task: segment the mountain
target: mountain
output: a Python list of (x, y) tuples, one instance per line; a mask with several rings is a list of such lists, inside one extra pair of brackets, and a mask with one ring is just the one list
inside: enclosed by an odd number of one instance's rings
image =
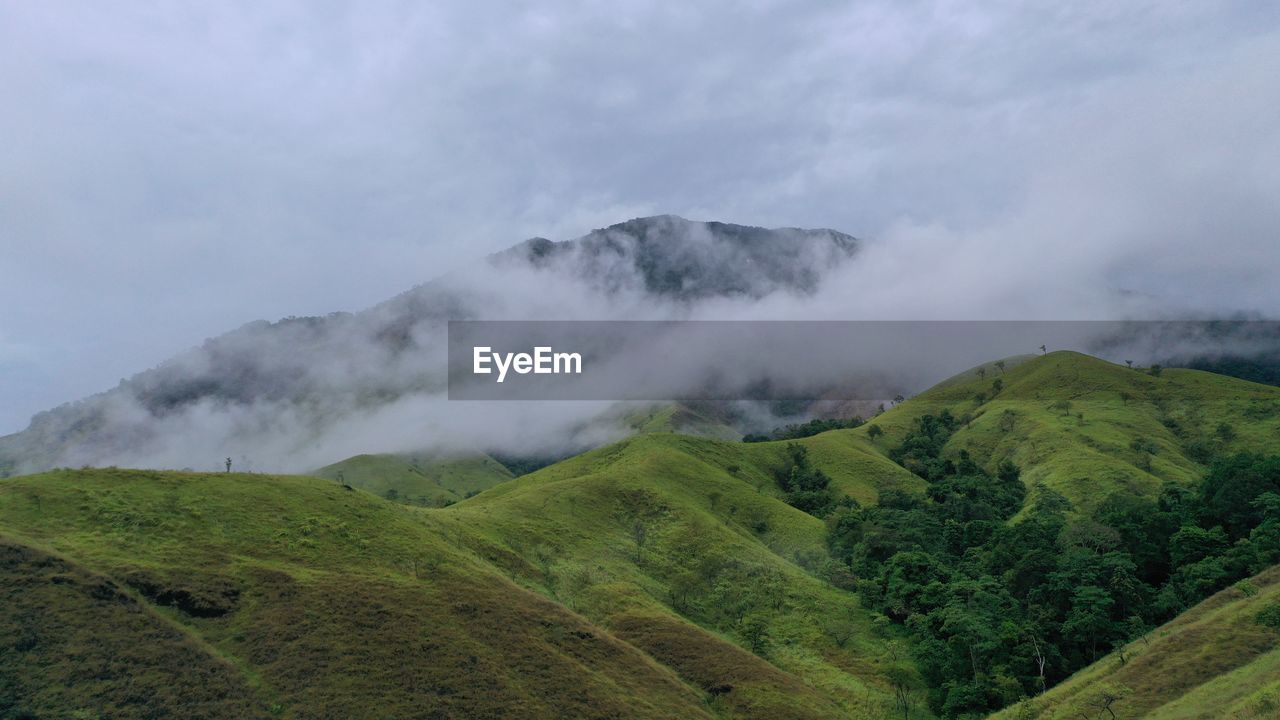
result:
[[(237, 467), (306, 470), (358, 453), (420, 451), (444, 448), (455, 451), (585, 449), (626, 433), (625, 427), (605, 435), (582, 410), (551, 422), (552, 414), (538, 410), (541, 435), (529, 432), (530, 419), (506, 412), (463, 416), (443, 405), (445, 323), (451, 319), (571, 319), (587, 311), (593, 319), (632, 318), (637, 307), (679, 316), (715, 299), (758, 299), (774, 293), (813, 293), (824, 275), (857, 254), (858, 240), (833, 230), (768, 229), (713, 222), (695, 222), (668, 215), (630, 220), (567, 242), (531, 239), (484, 261), (426, 283), (365, 311), (250, 323), (121, 382), (115, 389), (35, 415), (27, 430), (0, 439), (0, 473), (32, 472), (56, 466), (109, 465), (218, 468), (224, 457), (234, 457)], [(498, 448), (468, 446), (483, 431)], [(545, 298), (547, 287), (558, 288), (553, 298)]]
[[(972, 369), (860, 425), (784, 442), (744, 443), (665, 433), (643, 433), (510, 479), (442, 508), (416, 507), (317, 477), (106, 469), (63, 470), (0, 480), (0, 639), (0, 717), (446, 717), (927, 718), (1010, 704), (1037, 693), (1033, 647), (1055, 644), (1040, 703), (1092, 698), (1092, 677), (1155, 668), (1145, 676), (1116, 676), (1148, 708), (1184, 695), (1199, 702), (1241, 677), (1239, 705), (1266, 703), (1274, 632), (1250, 623), (1275, 600), (1274, 569), (1129, 642), (1120, 601), (1156, 574), (1170, 583), (1136, 608), (1172, 614), (1235, 582), (1232, 569), (1263, 560), (1268, 535), (1234, 529), (1220, 542), (1205, 524), (1230, 521), (1197, 512), (1247, 507), (1249, 498), (1218, 491), (1197, 500), (1206, 480), (1243, 468), (1251, 492), (1267, 485), (1272, 460), (1223, 461), (1272, 448), (1280, 425), (1280, 389), (1190, 370), (1140, 371), (1062, 352)], [(354, 459), (347, 482), (382, 492), (405, 482), (453, 483), (410, 457)], [(1166, 501), (1191, 497), (1173, 548), (1182, 560), (1167, 568)], [(1019, 499), (994, 520), (984, 498), (1013, 482)], [(1132, 538), (1159, 541), (1160, 563), (1131, 554)], [(504, 474), (490, 460), (474, 455), (462, 467), (493, 479)], [(1113, 638), (1129, 647), (1126, 671), (1104, 656)], [(1085, 632), (1080, 613), (1092, 606), (1115, 608)], [(1040, 588), (1063, 607), (1024, 605)], [(995, 600), (1025, 580), (1032, 592)], [(1094, 651), (1104, 660), (1071, 680)], [(418, 462), (424, 475), (405, 476), (405, 463)], [(1183, 683), (1166, 692), (1158, 680), (1176, 677)], [(1152, 536), (1133, 535), (1148, 517)]]
[(495, 256), (498, 263), (513, 262), (540, 268), (571, 267), (573, 273), (615, 293), (639, 285), (648, 296), (686, 301), (706, 298), (744, 296), (759, 298), (777, 291), (810, 292), (816, 290), (825, 271), (854, 255), (860, 245), (854, 237), (833, 230), (788, 228), (767, 229), (716, 222), (695, 223), (670, 215), (630, 220), (593, 232), (574, 241), (556, 243), (543, 238), (534, 238)]

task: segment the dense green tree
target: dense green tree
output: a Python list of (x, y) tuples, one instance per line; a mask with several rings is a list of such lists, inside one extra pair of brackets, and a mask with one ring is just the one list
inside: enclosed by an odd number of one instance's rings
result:
[(1222, 554), (1229, 545), (1227, 535), (1220, 526), (1208, 530), (1188, 524), (1179, 529), (1169, 540), (1169, 557), (1172, 564), (1176, 567), (1192, 564), (1209, 557)]
[(832, 430), (856, 428), (864, 424), (864, 419), (856, 416), (848, 419), (814, 419), (804, 423), (793, 424), (777, 427), (766, 434), (754, 433), (745, 435), (742, 441), (750, 443), (783, 440), (793, 440), (808, 437)]
[[(786, 501), (793, 506), (805, 512), (820, 517), (828, 515), (837, 505), (841, 504), (830, 490), (830, 479), (823, 471), (812, 466), (808, 457), (808, 448), (797, 443), (788, 443), (785, 447), (787, 461), (775, 473), (776, 480), (784, 492)], [(846, 505), (852, 500), (845, 500)]]
[(1087, 646), (1089, 650), (1089, 662), (1096, 660), (1098, 647), (1108, 645), (1116, 630), (1111, 621), (1111, 610), (1114, 600), (1104, 588), (1088, 585), (1076, 588), (1071, 601), (1071, 609), (1061, 629), (1064, 635), (1074, 639), (1077, 644)]
[[(946, 412), (920, 417), (889, 456), (927, 481), (923, 495), (885, 490), (874, 507), (834, 507), (826, 517), (831, 554), (851, 570), (864, 604), (905, 627), (912, 640), (912, 654), (927, 686), (930, 708), (945, 717), (981, 716), (1048, 687), (1212, 593), (1280, 560), (1280, 458), (1236, 455), (1215, 463), (1199, 489), (1168, 484), (1154, 500), (1120, 492), (1105, 499), (1091, 515), (1080, 515), (1061, 494), (1037, 485), (1029, 495), (1016, 466), (1003, 462), (990, 473), (965, 451), (948, 452), (948, 443), (961, 422)], [(809, 468), (807, 454), (793, 450), (786, 483), (793, 493), (824, 484)]]
[(1221, 524), (1233, 540), (1247, 536), (1250, 530), (1262, 522), (1262, 512), (1253, 502), (1264, 493), (1280, 493), (1280, 457), (1268, 457), (1252, 454), (1237, 454), (1217, 461), (1210, 468), (1200, 491), (1200, 516), (1203, 522), (1215, 522)]

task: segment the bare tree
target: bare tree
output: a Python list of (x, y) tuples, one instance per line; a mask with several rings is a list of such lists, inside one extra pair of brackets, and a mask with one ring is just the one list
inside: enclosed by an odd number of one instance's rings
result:
[(894, 698), (895, 709), (901, 710), (904, 720), (909, 720), (911, 711), (914, 705), (915, 695), (913, 684), (914, 679), (909, 671), (901, 666), (890, 668), (888, 675)]
[(1039, 685), (1041, 695), (1046, 691), (1046, 681), (1045, 668), (1047, 659), (1044, 654), (1040, 644), (1035, 635), (1031, 635), (1030, 637), (1035, 655), (1035, 660), (1037, 667)]
[(1093, 702), (1094, 707), (1100, 710), (1099, 716), (1101, 716), (1101, 712), (1106, 712), (1112, 720), (1116, 720), (1117, 716), (1112, 708), (1114, 703), (1123, 698), (1119, 693), (1105, 688)]

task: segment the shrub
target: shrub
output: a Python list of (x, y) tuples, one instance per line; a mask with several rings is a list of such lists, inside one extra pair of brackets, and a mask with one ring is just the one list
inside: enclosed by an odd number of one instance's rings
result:
[(1258, 589), (1256, 585), (1248, 579), (1242, 579), (1234, 584), (1234, 588), (1240, 592), (1246, 597), (1253, 597), (1258, 593)]
[(1256, 617), (1257, 623), (1273, 629), (1280, 630), (1280, 601), (1273, 601), (1261, 610)]
[(1236, 435), (1234, 427), (1228, 423), (1224, 422), (1218, 425), (1215, 430), (1217, 437), (1226, 442), (1229, 442), (1235, 439)]

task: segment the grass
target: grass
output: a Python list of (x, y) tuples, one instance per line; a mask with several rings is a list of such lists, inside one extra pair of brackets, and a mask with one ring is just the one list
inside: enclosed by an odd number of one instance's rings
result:
[[(768, 475), (781, 450), (672, 435), (647, 435), (506, 482), (447, 509), (414, 508), (318, 478), (106, 469), (51, 472), (0, 481), (0, 534), (25, 552), (47, 552), (119, 587), (143, 615), (187, 640), (208, 668), (219, 668), (248, 709), (210, 711), (210, 717), (249, 717), (262, 710), (279, 717), (753, 717), (770, 718), (881, 717), (892, 702), (883, 675), (891, 652), (853, 596), (814, 576), (825, 556), (822, 522), (779, 501)], [(27, 595), (13, 607), (53, 604), (62, 627), (93, 636), (104, 654), (156, 645), (152, 634), (94, 613), (67, 599)], [(5, 657), (24, 703), (62, 685), (80, 667), (75, 657), (33, 665), (29, 648)], [(100, 693), (80, 695), (48, 697), (38, 716), (56, 716), (70, 708), (106, 718), (117, 714)], [(180, 713), (144, 695), (133, 698), (140, 717)], [(638, 548), (633, 533), (637, 517), (647, 524), (647, 538)], [(52, 640), (41, 650), (62, 658), (68, 645)]]
[[(146, 622), (120, 622), (118, 607), (94, 608), (59, 585), (57, 595), (19, 560), (13, 574), (29, 580), (17, 589), (6, 583), (5, 608), (41, 608), (34, 631), (37, 643), (5, 644), (3, 679), (34, 717), (191, 716), (146, 689), (151, 665), (189, 669), (192, 676), (221, 678), (211, 689), (234, 688), (240, 706), (208, 709), (208, 717), (252, 717), (257, 707), (284, 718), (369, 717), (710, 717), (706, 694), (682, 682), (673, 672), (599, 626), (532, 591), (521, 588), (477, 558), (445, 542), (426, 519), (430, 514), (315, 478), (109, 470), (58, 471), (0, 481), (0, 532), (20, 554), (47, 553), (115, 586)], [(94, 652), (112, 659), (135, 686), (94, 669)], [(173, 687), (180, 698), (202, 682), (170, 674), (152, 685)], [(193, 596), (222, 599), (221, 612), (192, 611), (197, 605), (173, 599)], [(123, 693), (133, 715), (124, 714), (98, 681)]]
[(492, 457), (480, 453), (461, 455), (401, 454), (364, 454), (355, 456), (313, 471), (316, 476), (345, 483), (383, 497), (421, 506), (438, 507), (456, 502), (512, 478), (512, 472)]
[[(947, 452), (954, 455), (965, 449), (990, 469), (1005, 459), (1020, 465), (1028, 486), (1044, 485), (1065, 495), (1084, 514), (1115, 491), (1154, 497), (1166, 482), (1191, 487), (1202, 477), (1206, 461), (1214, 454), (1272, 447), (1280, 436), (1280, 389), (1195, 370), (1165, 369), (1158, 377), (1074, 352), (1056, 352), (1009, 366), (1002, 372), (990, 364), (984, 377), (968, 372), (910, 399), (871, 421), (885, 432), (876, 447), (890, 447), (899, 443), (920, 415), (946, 410), (966, 422), (948, 443)], [(1004, 386), (997, 394), (991, 387), (997, 379)], [(849, 432), (865, 436), (869, 425)], [(1219, 434), (1219, 426), (1226, 424), (1230, 432)]]
[(1280, 630), (1259, 622), (1258, 615), (1266, 607), (1280, 607), (1280, 566), (1274, 567), (1245, 583), (1222, 591), (1125, 648), (1123, 660), (1119, 650), (1088, 667), (1044, 695), (993, 716), (993, 720), (1053, 720), (1098, 715), (1099, 699), (1107, 693), (1118, 698), (1111, 707), (1118, 717), (1157, 720), (1189, 720), (1193, 718), (1232, 718), (1236, 720), (1262, 720), (1276, 717), (1280, 707)]
[[(183, 473), (109, 469), (60, 471), (0, 480), (5, 612), (0, 620), (0, 718), (35, 717), (563, 717), (878, 718), (897, 716), (889, 674), (912, 671), (898, 632), (864, 610), (829, 563), (823, 522), (785, 504), (773, 477), (786, 458), (786, 442), (742, 443), (659, 432), (649, 432), (518, 477), (487, 457), (358, 456), (317, 472), (352, 486), (314, 477)], [(1280, 433), (1280, 390), (1195, 371), (1167, 370), (1157, 377), (1069, 352), (964, 373), (878, 416), (867, 425), (798, 439), (838, 492), (870, 505), (889, 489), (921, 493), (924, 482), (886, 458), (920, 415), (948, 410), (965, 421), (946, 447), (948, 455), (967, 451), (990, 468), (1007, 458), (1021, 465), (1025, 482), (1060, 490), (1084, 513), (1114, 491), (1153, 495), (1166, 483), (1196, 483), (1208, 453), (1271, 447)], [(1258, 577), (1255, 597), (1217, 596), (1131, 649), (1124, 665), (1109, 657), (1027, 707), (1044, 717), (1114, 686), (1130, 709), (1172, 719), (1221, 711), (1241, 718), (1268, 717), (1277, 699), (1275, 631), (1247, 619), (1280, 588), (1274, 573)], [(636, 419), (647, 432), (688, 422), (670, 407)], [(391, 489), (402, 499), (434, 509), (387, 501)]]
[[(434, 517), (451, 539), (502, 566), (518, 581), (633, 639), (643, 635), (636, 627), (651, 627), (664, 640), (656, 645), (634, 640), (676, 669), (688, 683), (705, 688), (710, 680), (695, 668), (737, 667), (712, 683), (728, 687), (716, 700), (724, 708), (750, 708), (767, 717), (880, 717), (893, 704), (884, 678), (889, 652), (887, 639), (877, 636), (855, 596), (818, 578), (826, 557), (824, 523), (781, 502), (771, 471), (783, 462), (783, 443), (739, 444), (678, 435), (649, 434), (588, 453), (503, 484)], [(838, 480), (874, 493), (874, 480), (843, 474), (864, 464), (879, 468), (887, 461), (859, 446), (816, 437), (805, 440), (848, 465), (827, 468)], [(733, 673), (765, 668), (749, 682)], [(814, 688), (819, 693), (795, 694), (796, 683)], [(713, 651), (720, 660), (713, 662), (704, 656)], [(680, 640), (690, 647), (672, 648)]]
[(678, 433), (731, 441), (740, 440), (741, 434), (715, 412), (706, 408), (699, 408), (677, 403), (665, 403), (636, 409), (624, 416), (627, 425), (636, 433)]
[(56, 555), (0, 537), (0, 602), (6, 610), (0, 616), (0, 718), (47, 717), (144, 719), (159, 716), (194, 718), (268, 718), (268, 704), (234, 667), (180, 626), (148, 607), (124, 586)]

